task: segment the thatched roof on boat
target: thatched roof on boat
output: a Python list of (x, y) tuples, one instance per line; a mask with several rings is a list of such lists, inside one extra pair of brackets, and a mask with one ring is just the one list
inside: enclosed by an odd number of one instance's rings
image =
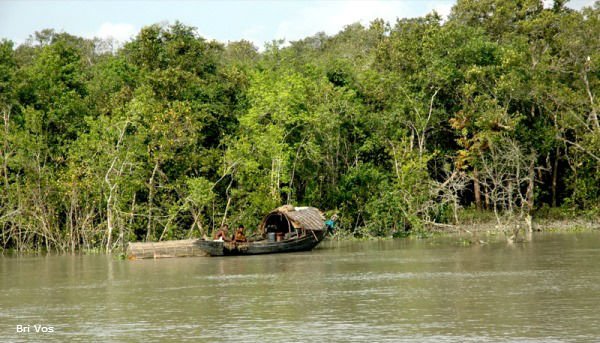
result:
[(296, 207), (289, 205), (284, 205), (270, 212), (263, 220), (260, 227), (261, 231), (264, 232), (268, 226), (273, 225), (280, 227), (286, 227), (298, 229), (302, 229), (315, 231), (324, 230), (324, 223), (325, 219), (323, 214), (319, 209), (312, 207)]

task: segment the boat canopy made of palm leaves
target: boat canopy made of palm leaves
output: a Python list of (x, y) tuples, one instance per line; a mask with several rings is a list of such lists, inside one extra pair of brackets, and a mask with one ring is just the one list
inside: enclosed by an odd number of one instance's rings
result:
[(300, 231), (304, 230), (311, 231), (321, 231), (325, 229), (325, 218), (323, 214), (319, 209), (312, 207), (295, 207), (291, 205), (284, 205), (272, 211), (266, 215), (260, 225), (260, 230), (263, 234), (268, 231)]

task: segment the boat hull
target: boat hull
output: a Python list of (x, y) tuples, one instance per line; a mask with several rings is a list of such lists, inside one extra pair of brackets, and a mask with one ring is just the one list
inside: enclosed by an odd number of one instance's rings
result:
[(247, 255), (268, 254), (306, 251), (310, 251), (322, 241), (325, 235), (325, 231), (314, 231), (302, 237), (278, 242), (270, 242), (266, 240), (262, 240), (254, 242), (228, 242), (218, 241), (200, 240), (196, 243), (201, 250), (212, 256), (224, 256)]

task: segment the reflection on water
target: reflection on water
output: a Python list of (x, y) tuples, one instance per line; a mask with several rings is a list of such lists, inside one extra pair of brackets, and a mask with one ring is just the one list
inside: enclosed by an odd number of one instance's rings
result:
[[(457, 237), (411, 240), (360, 242), (327, 242), (313, 252), (245, 257), (193, 258), (132, 261), (118, 261), (106, 256), (0, 257), (0, 336), (11, 342), (46, 341), (174, 341), (243, 341), (276, 342), (287, 341), (308, 342), (491, 342), (508, 341), (531, 342), (579, 342), (600, 341), (600, 232), (591, 233), (538, 234), (528, 243), (508, 245), (500, 239), (485, 245), (461, 246)], [(34, 333), (35, 324), (54, 327), (54, 333)], [(16, 325), (31, 326), (30, 333), (16, 333)]]

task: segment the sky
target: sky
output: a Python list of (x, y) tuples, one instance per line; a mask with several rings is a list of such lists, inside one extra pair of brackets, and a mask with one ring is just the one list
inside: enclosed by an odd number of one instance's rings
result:
[[(18, 1), (0, 0), (0, 38), (7, 38), (21, 45), (34, 32), (47, 28), (89, 38), (112, 38), (122, 43), (134, 37), (142, 27), (157, 23), (173, 23), (178, 20), (187, 25), (196, 27), (200, 35), (208, 39), (214, 39), (224, 43), (245, 39), (251, 41), (259, 48), (275, 39), (283, 39), (289, 42), (323, 32), (330, 35), (337, 33), (347, 25), (357, 22), (367, 25), (377, 17), (393, 23), (398, 18), (422, 16), (434, 10), (446, 17), (449, 13), (456, 0), (393, 0), (345, 1), (339, 0), (317, 1), (306, 0), (300, 1), (285, 0), (275, 1), (207, 1), (115, 1), (76, 1), (24, 0)], [(591, 5), (595, 0), (571, 0), (568, 6), (576, 9)]]

